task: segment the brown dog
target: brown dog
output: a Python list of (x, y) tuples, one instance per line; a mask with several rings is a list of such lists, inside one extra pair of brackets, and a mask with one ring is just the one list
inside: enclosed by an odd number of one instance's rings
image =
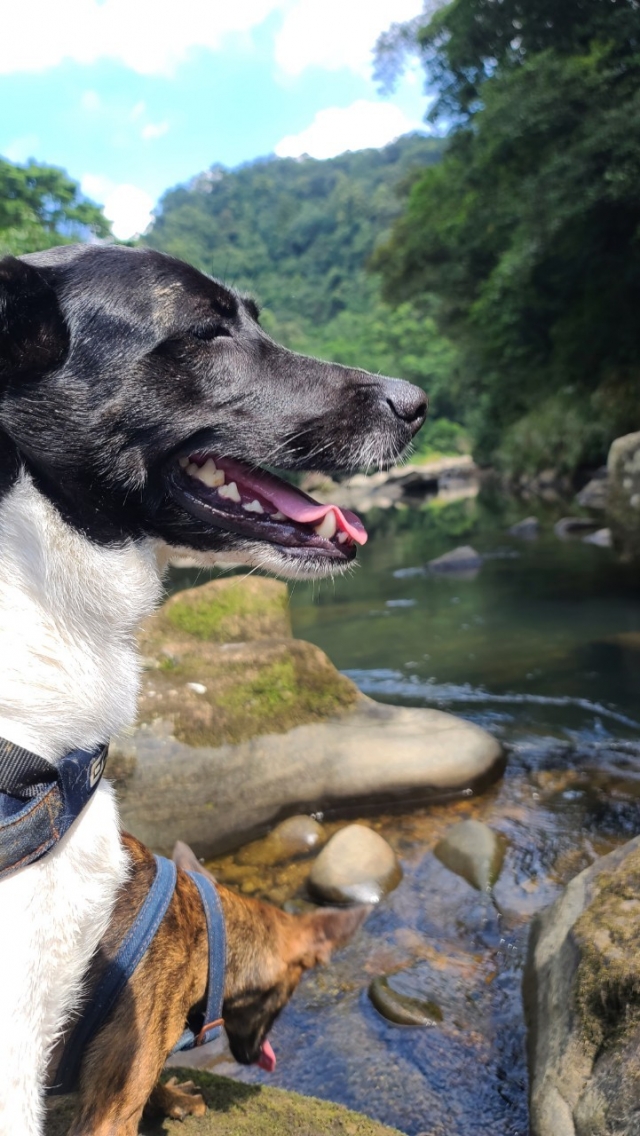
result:
[[(135, 1136), (145, 1105), (177, 1118), (205, 1113), (205, 1103), (191, 1085), (159, 1084), (160, 1073), (190, 1014), (203, 1004), (208, 976), (208, 950), (205, 914), (197, 888), (186, 870), (207, 874), (186, 844), (178, 846), (174, 857), (178, 866), (176, 889), (156, 935), (108, 1019), (83, 1056), (79, 1081), (78, 1105), (69, 1136)], [(225, 918), (227, 942), (227, 961), (223, 1010), (226, 1031), (232, 1055), (242, 1064), (260, 1063), (267, 1069), (276, 1061), (266, 1035), (294, 991), (304, 971), (328, 960), (334, 948), (346, 942), (366, 916), (369, 908), (323, 909), (308, 915), (294, 917), (264, 902), (240, 896), (216, 883)], [(112, 921), (92, 965), (87, 984), (87, 1001), (131, 926), (155, 876), (155, 861), (149, 850), (130, 835), (122, 837), (132, 865), (128, 881), (120, 890)]]

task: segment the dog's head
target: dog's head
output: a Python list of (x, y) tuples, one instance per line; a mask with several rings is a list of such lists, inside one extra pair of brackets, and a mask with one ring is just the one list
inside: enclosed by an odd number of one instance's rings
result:
[(423, 392), (410, 384), (298, 355), (276, 344), (260, 326), (255, 303), (183, 263), (151, 250), (114, 247), (73, 246), (0, 262), (0, 495), (25, 468), (66, 519), (94, 540), (107, 542), (151, 536), (175, 548), (264, 567), (288, 575), (325, 574), (348, 563), (367, 536), (355, 515), (317, 503), (262, 467), (338, 471), (393, 463), (425, 420), (426, 402)]
[(225, 915), (227, 946), (227, 968), (223, 1010), (225, 1029), (232, 1054), (240, 1064), (259, 1064), (269, 1072), (275, 1067), (275, 1056), (267, 1036), (276, 1019), (293, 994), (305, 971), (328, 962), (334, 950), (346, 944), (370, 912), (370, 907), (362, 904), (344, 908), (321, 908), (314, 912), (295, 917), (267, 903), (239, 895), (219, 885), (200, 863), (188, 845), (178, 841), (172, 855), (179, 867), (206, 875), (217, 886)]

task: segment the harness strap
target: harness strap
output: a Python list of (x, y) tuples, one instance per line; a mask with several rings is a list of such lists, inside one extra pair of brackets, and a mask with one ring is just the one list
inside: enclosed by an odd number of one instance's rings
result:
[(174, 1047), (172, 1053), (191, 1049), (202, 1045), (219, 1036), (223, 1025), (222, 1012), (224, 997), (226, 962), (226, 931), (223, 910), (216, 887), (207, 877), (199, 873), (188, 871), (189, 875), (198, 889), (206, 918), (208, 938), (209, 956), (206, 1002), (201, 1028), (197, 1034), (191, 1029), (186, 1029)]
[(135, 920), (120, 947), (117, 954), (107, 968), (90, 1003), (68, 1039), (56, 1075), (56, 1084), (48, 1091), (53, 1095), (71, 1092), (77, 1083), (79, 1068), (84, 1052), (114, 1006), (122, 991), (149, 947), (165, 915), (173, 895), (176, 881), (176, 868), (174, 863), (165, 858), (156, 856), (156, 875)]
[(39, 859), (52, 849), (65, 834), (88, 803), (99, 784), (106, 764), (108, 746), (104, 745), (93, 751), (75, 750), (53, 763), (5, 739), (0, 739), (0, 878)]

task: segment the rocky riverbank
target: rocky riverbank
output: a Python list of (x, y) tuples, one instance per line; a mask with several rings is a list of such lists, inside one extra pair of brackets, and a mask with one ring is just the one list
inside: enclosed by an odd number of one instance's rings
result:
[(325, 809), (345, 810), (367, 806), (423, 800), (476, 791), (500, 775), (503, 765), (501, 746), (489, 733), (471, 723), (440, 711), (384, 706), (361, 695), (351, 681), (339, 673), (319, 648), (291, 637), (285, 585), (253, 577), (215, 581), (172, 597), (148, 623), (141, 638), (145, 664), (138, 725), (111, 745), (108, 774), (117, 782), (123, 824), (156, 850), (170, 852), (176, 839), (187, 840), (200, 856), (211, 855), (255, 836), (288, 814)]

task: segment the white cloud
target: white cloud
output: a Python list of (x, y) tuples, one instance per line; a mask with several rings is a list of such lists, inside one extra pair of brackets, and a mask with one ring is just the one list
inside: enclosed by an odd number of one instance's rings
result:
[(3, 11), (0, 44), (0, 74), (28, 71), (41, 71), (70, 59), (82, 64), (90, 64), (101, 58), (111, 58), (142, 74), (170, 74), (178, 63), (183, 61), (191, 48), (198, 46), (214, 50), (219, 47), (225, 35), (231, 32), (244, 32), (261, 23), (273, 11), (281, 7), (284, 0), (234, 0), (230, 3), (217, 0), (144, 0), (20, 0)]
[(125, 240), (145, 231), (152, 218), (153, 198), (141, 188), (125, 183), (119, 185), (100, 175), (85, 174), (81, 180), (81, 187), (84, 194), (103, 205), (106, 217), (111, 221), (114, 234), (118, 239)]
[(69, 59), (82, 64), (91, 64), (102, 58), (111, 58), (142, 74), (171, 74), (193, 48), (219, 49), (226, 34), (250, 32), (274, 12), (282, 14), (282, 24), (275, 41), (275, 56), (278, 67), (287, 75), (298, 75), (311, 65), (331, 69), (346, 67), (361, 73), (369, 73), (371, 51), (379, 34), (391, 24), (412, 18), (423, 10), (421, 0), (231, 0), (122, 0), (22, 0), (4, 7), (0, 43), (0, 74), (45, 70)]
[(145, 140), (153, 140), (161, 137), (169, 131), (170, 125), (168, 121), (164, 121), (159, 123), (149, 123), (144, 126), (141, 131), (141, 137)]
[(295, 77), (311, 65), (331, 70), (345, 67), (368, 75), (371, 67), (371, 54), (379, 35), (393, 23), (407, 21), (423, 11), (423, 0), (321, 0), (296, 0), (286, 9), (282, 26), (276, 38), (275, 55), (280, 70)]
[(358, 100), (346, 108), (330, 107), (318, 112), (309, 127), (297, 134), (284, 137), (275, 148), (275, 153), (281, 157), (295, 157), (306, 154), (319, 159), (332, 157), (347, 150), (355, 150), (370, 147), (381, 147), (402, 134), (412, 130), (421, 129), (422, 124), (409, 119), (400, 108), (392, 104), (362, 100)]

